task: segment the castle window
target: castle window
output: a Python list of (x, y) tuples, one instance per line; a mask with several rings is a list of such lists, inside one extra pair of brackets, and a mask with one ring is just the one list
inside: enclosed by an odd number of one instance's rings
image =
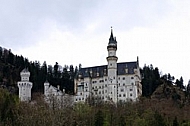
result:
[(115, 76), (112, 78), (115, 79)]
[(107, 93), (107, 90), (105, 90), (105, 93)]
[(82, 95), (82, 93), (79, 94)]
[(132, 97), (132, 93), (130, 93), (131, 98)]
[(123, 83), (123, 86), (125, 86), (125, 83)]
[(112, 63), (110, 63), (110, 66), (112, 66)]
[(125, 77), (123, 77), (123, 80), (125, 80)]
[(131, 79), (134, 79), (134, 77), (131, 77)]
[(119, 94), (119, 97), (121, 97), (121, 94)]
[(77, 99), (76, 100), (77, 102)]
[(104, 80), (107, 81), (107, 79)]
[(134, 85), (133, 81), (131, 84), (132, 85)]
[(127, 95), (123, 94), (123, 98), (124, 97)]
[(120, 80), (120, 77), (118, 77), (118, 80)]
[(119, 90), (122, 92), (124, 92), (124, 89)]
[(107, 87), (107, 85), (104, 86)]
[(130, 89), (130, 91), (133, 91), (133, 89)]

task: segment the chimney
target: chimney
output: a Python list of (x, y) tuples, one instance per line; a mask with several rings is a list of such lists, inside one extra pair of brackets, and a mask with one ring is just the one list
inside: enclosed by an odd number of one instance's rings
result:
[(63, 94), (65, 94), (65, 89), (63, 89)]
[(57, 89), (60, 90), (60, 86), (58, 85), (57, 84)]

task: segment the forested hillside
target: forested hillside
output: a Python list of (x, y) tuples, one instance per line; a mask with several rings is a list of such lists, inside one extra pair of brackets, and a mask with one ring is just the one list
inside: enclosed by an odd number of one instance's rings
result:
[(151, 97), (141, 97), (138, 102), (133, 103), (129, 102), (125, 103), (112, 104), (100, 102), (97, 104), (88, 104), (78, 103), (71, 106), (64, 107), (62, 108), (54, 106), (53, 108), (48, 106), (41, 95), (35, 93), (33, 101), (29, 103), (19, 102), (17, 95), (11, 94), (5, 89), (0, 89), (0, 125), (31, 126), (50, 126), (54, 125), (59, 126), (118, 126), (189, 126), (190, 124), (190, 101), (189, 93), (183, 91), (178, 87), (167, 82), (168, 81), (163, 80), (161, 85), (155, 90)]
[(34, 83), (33, 84), (32, 92), (43, 92), (44, 87), (43, 86), (43, 85), (47, 78), (51, 85), (55, 86), (60, 85), (60, 89), (65, 89), (66, 93), (73, 94), (74, 92), (74, 77), (75, 77), (78, 70), (77, 66), (74, 69), (73, 65), (66, 65), (63, 67), (56, 62), (54, 66), (50, 65), (47, 65), (45, 61), (42, 65), (39, 61), (30, 61), (22, 56), (15, 55), (9, 50), (0, 47), (0, 85), (6, 87), (16, 93), (17, 86), (17, 82), (20, 81), (20, 73), (24, 68), (28, 68), (31, 74), (30, 79), (30, 81)]

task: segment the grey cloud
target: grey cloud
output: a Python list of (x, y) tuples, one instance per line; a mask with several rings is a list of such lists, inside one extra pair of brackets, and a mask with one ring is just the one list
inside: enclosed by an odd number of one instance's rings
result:
[(45, 21), (49, 19), (55, 21), (58, 27), (66, 26), (66, 28), (75, 32), (81, 31), (84, 27), (92, 22), (100, 21), (101, 23), (98, 30), (108, 29), (112, 25), (118, 29), (129, 29), (135, 26), (140, 26), (147, 25), (156, 20), (152, 18), (156, 16), (160, 17), (166, 12), (167, 8), (164, 1), (160, 2), (140, 1), (136, 2), (126, 1), (117, 1), (85, 0), (31, 0), (19, 0), (17, 1), (8, 0), (4, 1), (1, 1), (0, 8), (0, 45), (2, 45), (11, 48), (22, 48), (26, 46), (34, 45), (41, 36), (41, 32), (45, 32), (44, 35), (48, 31), (41, 31), (43, 25)]
[[(73, 28), (77, 29), (77, 28), (81, 27), (82, 21), (85, 16), (84, 14), (88, 14), (89, 10), (93, 8), (96, 3), (97, 2), (77, 1), (65, 1), (57, 0), (51, 1), (41, 0), (23, 1), (25, 0), (15, 1), (11, 1), (7, 0), (6, 2), (1, 2), (0, 7), (1, 8), (0, 15), (0, 43), (5, 46), (10, 47), (14, 45), (15, 47), (16, 48), (20, 46), (30, 46), (30, 44), (34, 44), (37, 38), (35, 37), (39, 37), (37, 33), (43, 24), (46, 19), (50, 19), (55, 21), (58, 25), (65, 25), (69, 28)], [(32, 36), (33, 34), (38, 36)]]

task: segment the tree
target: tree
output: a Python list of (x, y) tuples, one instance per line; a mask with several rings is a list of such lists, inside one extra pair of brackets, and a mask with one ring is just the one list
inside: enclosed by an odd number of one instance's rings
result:
[(142, 70), (141, 68), (141, 72), (144, 76), (142, 80), (142, 95), (147, 97), (151, 95), (161, 83), (160, 78), (159, 70), (157, 67), (154, 69), (153, 65), (150, 65), (150, 67), (145, 65), (143, 68)]
[(183, 81), (183, 77), (181, 75), (180, 80), (180, 88), (182, 89), (183, 88), (184, 89)]
[(178, 121), (176, 116), (173, 121), (173, 126), (179, 126)]
[(59, 66), (57, 62), (56, 62), (54, 66), (54, 77), (57, 78), (58, 78), (58, 68)]
[(104, 122), (103, 112), (101, 110), (97, 110), (99, 111), (95, 114), (95, 126), (103, 126)]
[(187, 93), (190, 94), (190, 79), (187, 86)]
[(45, 60), (41, 68), (41, 69), (44, 75), (45, 74), (47, 77), (47, 65)]
[(2, 125), (1, 122), (2, 122), (6, 123), (4, 125), (7, 123), (14, 123), (16, 119), (16, 115), (14, 114), (17, 107), (18, 102), (19, 100), (18, 101), (18, 96), (13, 95), (15, 94), (10, 94), (7, 90), (0, 88), (0, 125)]
[(181, 89), (184, 89), (185, 87), (183, 84), (183, 78), (181, 76), (179, 81), (177, 78), (175, 83), (177, 86), (178, 87)]

